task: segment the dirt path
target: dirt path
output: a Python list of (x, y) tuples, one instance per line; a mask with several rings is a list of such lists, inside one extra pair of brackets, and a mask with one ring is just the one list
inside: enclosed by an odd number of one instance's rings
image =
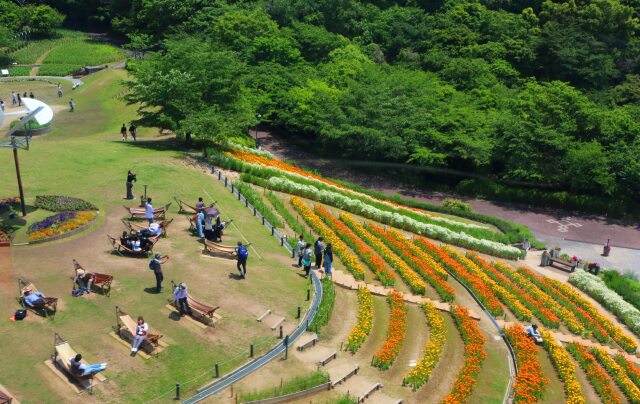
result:
[(477, 212), (518, 222), (528, 226), (538, 236), (561, 237), (565, 239), (603, 245), (607, 238), (611, 238), (613, 245), (617, 247), (640, 248), (640, 223), (622, 223), (602, 216), (590, 215), (580, 215), (573, 212), (528, 206), (517, 206), (430, 191), (397, 183), (391, 180), (360, 172), (353, 168), (342, 165), (335, 161), (319, 158), (289, 143), (284, 139), (271, 132), (258, 131), (261, 146), (279, 158), (294, 161), (302, 167), (313, 169), (325, 176), (341, 179), (388, 194), (397, 194), (433, 203), (439, 203), (444, 199), (451, 196), (468, 201)]
[(38, 65), (33, 67), (32, 67), (30, 71), (29, 76), (37, 76), (39, 72), (40, 65), (42, 65), (42, 64), (48, 55), (54, 48), (48, 50), (38, 57), (39, 58), (35, 61), (34, 65)]

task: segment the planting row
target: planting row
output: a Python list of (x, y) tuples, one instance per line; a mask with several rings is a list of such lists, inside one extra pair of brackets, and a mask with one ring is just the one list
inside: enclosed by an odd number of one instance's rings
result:
[(383, 370), (388, 369), (394, 362), (403, 344), (406, 335), (407, 321), (406, 323), (407, 309), (402, 294), (396, 291), (391, 291), (387, 297), (390, 307), (390, 317), (385, 341), (382, 346), (375, 354), (372, 360), (373, 365)]
[(414, 368), (404, 377), (403, 384), (410, 385), (416, 390), (429, 380), (433, 370), (438, 363), (446, 340), (446, 331), (443, 317), (438, 311), (432, 303), (425, 302), (421, 306), (426, 316), (430, 329), (429, 340), (422, 353), (421, 357)]
[(515, 380), (514, 393), (514, 403), (529, 403), (538, 402), (544, 394), (545, 388), (549, 381), (543, 374), (541, 365), (538, 358), (538, 349), (533, 341), (525, 332), (522, 326), (517, 325), (508, 328), (505, 332), (515, 352), (518, 366), (518, 373)]

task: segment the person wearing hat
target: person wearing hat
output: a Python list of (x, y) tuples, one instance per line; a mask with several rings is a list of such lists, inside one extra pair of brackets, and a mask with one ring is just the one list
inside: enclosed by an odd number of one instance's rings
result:
[(154, 273), (156, 280), (156, 293), (160, 293), (162, 288), (163, 275), (162, 270), (162, 264), (166, 263), (169, 259), (169, 256), (162, 256), (158, 251), (151, 260), (149, 264), (149, 268), (154, 271)]
[(43, 293), (38, 291), (34, 293), (31, 289), (24, 289), (24, 300), (25, 304), (31, 307), (40, 307), (45, 305), (51, 298), (46, 297)]
[(175, 289), (173, 293), (174, 300), (175, 300), (179, 311), (181, 316), (183, 316), (187, 314), (191, 315), (192, 313), (188, 303), (188, 296), (187, 285), (184, 283), (180, 283)]

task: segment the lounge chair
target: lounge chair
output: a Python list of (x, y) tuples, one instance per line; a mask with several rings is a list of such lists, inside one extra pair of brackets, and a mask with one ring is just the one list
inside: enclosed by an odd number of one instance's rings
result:
[[(60, 335), (56, 333), (54, 343), (54, 352), (52, 356), (52, 361), (55, 366), (63, 372), (69, 375), (81, 384), (84, 381), (89, 381), (88, 389), (92, 394), (93, 381), (95, 373), (84, 375), (83, 372), (78, 372), (74, 371), (71, 365), (70, 358), (76, 357), (77, 353), (68, 342), (63, 339)], [(86, 363), (83, 359), (82, 363)]]
[[(179, 206), (179, 210), (178, 213), (189, 214), (193, 215), (197, 213), (198, 209), (194, 206), (190, 205), (179, 199), (177, 199), (174, 195), (174, 200), (176, 201)], [(208, 206), (206, 207), (213, 207), (216, 205), (217, 201), (215, 201)]]
[(150, 238), (151, 244), (147, 249), (142, 249), (138, 251), (135, 251), (129, 247), (122, 244), (119, 239), (114, 238), (109, 235), (107, 235), (109, 241), (112, 245), (115, 252), (120, 255), (124, 253), (137, 257), (145, 257), (149, 255), (149, 254), (153, 252), (153, 248), (158, 239)]
[[(131, 342), (136, 332), (136, 322), (126, 313), (120, 310), (120, 308), (116, 306), (116, 312), (118, 321), (117, 328), (117, 333), (120, 338), (128, 342)], [(148, 353), (152, 353), (159, 345), (159, 340), (164, 336), (160, 334), (154, 334), (148, 331), (147, 337), (139, 347)]]
[[(130, 219), (145, 219), (145, 208), (135, 207), (131, 207), (123, 206), (131, 215)], [(154, 219), (160, 219), (164, 220), (169, 207), (171, 205), (171, 201), (170, 203), (164, 206), (157, 208), (153, 209)]]
[(58, 298), (54, 297), (46, 297), (44, 303), (40, 305), (32, 306), (26, 304), (25, 299), (25, 293), (27, 289), (34, 293), (38, 291), (34, 284), (20, 279), (18, 280), (19, 292), (19, 301), (22, 306), (26, 309), (30, 310), (35, 313), (41, 315), (45, 317), (49, 317), (50, 311), (53, 316), (57, 311), (57, 306)]
[[(221, 256), (232, 259), (235, 259), (236, 255), (236, 251), (235, 250), (237, 246), (228, 246), (212, 242), (203, 238), (203, 244), (204, 248), (203, 249), (202, 254), (206, 254), (216, 256)], [(250, 247), (251, 243), (244, 245)]]
[(12, 403), (14, 399), (13, 398), (7, 391), (0, 387), (0, 404), (10, 404)]
[[(123, 224), (129, 229), (127, 230), (137, 233), (141, 231), (149, 228), (149, 226), (132, 222), (122, 219)], [(173, 218), (162, 221), (158, 223), (162, 231), (162, 236), (167, 238), (167, 230), (169, 225), (173, 222)], [(151, 238), (158, 238), (155, 236)]]
[[(189, 293), (187, 300), (188, 304), (191, 309), (191, 317), (209, 326), (214, 326), (215, 322), (222, 318), (214, 312), (220, 308), (220, 306), (213, 307), (200, 302), (196, 300)], [(169, 303), (177, 309), (179, 310), (178, 303), (172, 298), (168, 299)], [(173, 280), (171, 282), (172, 290), (175, 290), (177, 286)]]
[[(94, 274), (94, 281), (92, 282), (92, 286), (100, 289), (102, 294), (110, 297), (111, 284), (113, 280), (113, 276), (109, 275), (86, 270), (73, 258), (74, 272), (74, 281), (79, 269), (80, 270), (83, 270), (85, 274), (90, 273)], [(75, 287), (75, 280), (74, 285)]]

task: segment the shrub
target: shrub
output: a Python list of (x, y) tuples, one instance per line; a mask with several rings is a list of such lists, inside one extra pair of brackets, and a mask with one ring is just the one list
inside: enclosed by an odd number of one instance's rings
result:
[(99, 210), (94, 204), (78, 198), (64, 196), (50, 195), (36, 195), (35, 207), (53, 212), (68, 211), (93, 210)]
[(467, 203), (455, 198), (447, 198), (442, 202), (442, 206), (448, 208), (463, 212), (469, 212), (471, 211), (471, 207), (469, 203)]
[(607, 286), (608, 287), (617, 293), (626, 301), (638, 309), (640, 309), (640, 282), (632, 278), (633, 274), (626, 275), (622, 275), (618, 272), (614, 270), (606, 270), (602, 272), (602, 278)]
[(241, 181), (234, 181), (233, 184), (237, 189), (248, 201), (252, 205), (256, 208), (259, 213), (263, 215), (265, 219), (275, 227), (283, 227), (282, 221), (264, 201), (259, 193), (251, 186)]
[(327, 325), (331, 317), (335, 299), (335, 288), (332, 280), (325, 276), (322, 280), (323, 297), (317, 312), (312, 322), (309, 326), (309, 330), (313, 330), (317, 333), (325, 326)]

